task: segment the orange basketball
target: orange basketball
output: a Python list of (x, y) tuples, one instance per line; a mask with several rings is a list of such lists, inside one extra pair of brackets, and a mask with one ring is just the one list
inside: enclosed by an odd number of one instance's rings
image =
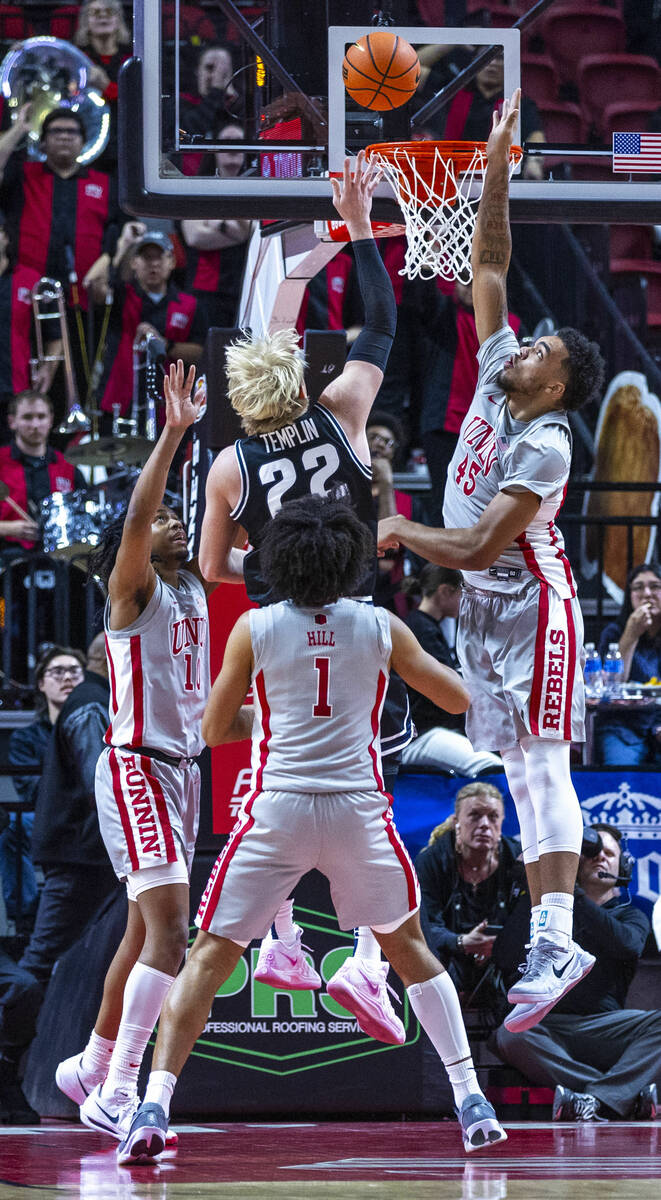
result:
[(342, 70), (345, 87), (352, 99), (365, 108), (376, 110), (390, 110), (399, 107), (408, 101), (416, 90), (420, 76), (420, 65), (416, 51), (408, 42), (395, 33), (385, 30), (376, 30), (362, 37), (348, 48), (344, 58)]

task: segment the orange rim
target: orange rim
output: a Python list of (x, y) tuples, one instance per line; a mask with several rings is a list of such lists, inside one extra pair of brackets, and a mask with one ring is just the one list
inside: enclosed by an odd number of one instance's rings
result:
[[(434, 178), (434, 166), (438, 156), (444, 161), (453, 162), (455, 177), (469, 169), (477, 151), (481, 153), (486, 161), (486, 142), (452, 141), (429, 141), (422, 140), (406, 142), (386, 142), (369, 145), (365, 152), (368, 161), (372, 156), (378, 155), (385, 159), (398, 170), (408, 186), (409, 191), (415, 189), (416, 175), (423, 180), (426, 185), (432, 185)], [(516, 165), (524, 154), (521, 147), (513, 145), (510, 150), (510, 161)], [(447, 194), (446, 201), (450, 201), (451, 197)]]

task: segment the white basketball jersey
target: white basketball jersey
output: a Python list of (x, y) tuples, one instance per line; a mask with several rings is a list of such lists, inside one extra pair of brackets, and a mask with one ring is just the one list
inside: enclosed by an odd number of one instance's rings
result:
[(205, 747), (201, 734), (201, 720), (209, 696), (210, 680), (207, 602), (203, 586), (189, 571), (180, 570), (178, 588), (173, 587), (157, 577), (155, 590), (147, 606), (133, 624), (119, 631), (109, 628), (110, 600), (106, 604), (104, 619), (111, 688), (110, 723), (105, 739), (108, 744), (133, 748), (141, 746), (159, 750), (175, 757), (195, 757)]
[(345, 598), (318, 609), (298, 608), (288, 600), (249, 612), (254, 664), (252, 684), (255, 710), (252, 740), (252, 789), (320, 792), (383, 789), (379, 741), (379, 721), (388, 680), (391, 639), (388, 614), (382, 609)]
[(563, 502), (571, 463), (571, 435), (567, 413), (558, 410), (525, 422), (511, 418), (504, 392), (496, 385), (496, 378), (507, 360), (520, 351), (513, 329), (506, 325), (484, 342), (478, 351), (479, 373), (474, 399), (462, 425), (454, 455), (449, 467), (444, 497), (443, 515), (446, 528), (467, 528), (475, 525), (492, 499), (507, 487), (533, 491), (541, 500), (537, 514), (524, 532), (511, 543), (491, 566), (480, 571), (463, 571), (466, 582), (476, 587), (515, 594), (527, 586), (533, 577), (547, 584), (563, 599), (575, 596), (576, 590), (570, 566), (564, 551), (564, 540), (554, 521)]

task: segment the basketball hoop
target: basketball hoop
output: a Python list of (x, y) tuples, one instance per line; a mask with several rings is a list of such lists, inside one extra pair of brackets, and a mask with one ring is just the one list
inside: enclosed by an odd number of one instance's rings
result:
[[(407, 240), (405, 264), (402, 273), (410, 279), (440, 277), (465, 283), (472, 280), (471, 249), (478, 206), (482, 191), (487, 162), (486, 143), (413, 141), (372, 144), (366, 148), (366, 159), (375, 161), (391, 185), (404, 215)], [(509, 178), (524, 153), (520, 147), (511, 146)]]

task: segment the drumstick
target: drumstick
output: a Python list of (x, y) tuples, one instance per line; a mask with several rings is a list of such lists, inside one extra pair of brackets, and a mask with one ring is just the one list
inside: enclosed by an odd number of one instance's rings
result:
[(35, 525), (35, 522), (21, 507), (18, 503), (14, 501), (11, 497), (7, 496), (6, 501), (19, 515), (23, 519)]

